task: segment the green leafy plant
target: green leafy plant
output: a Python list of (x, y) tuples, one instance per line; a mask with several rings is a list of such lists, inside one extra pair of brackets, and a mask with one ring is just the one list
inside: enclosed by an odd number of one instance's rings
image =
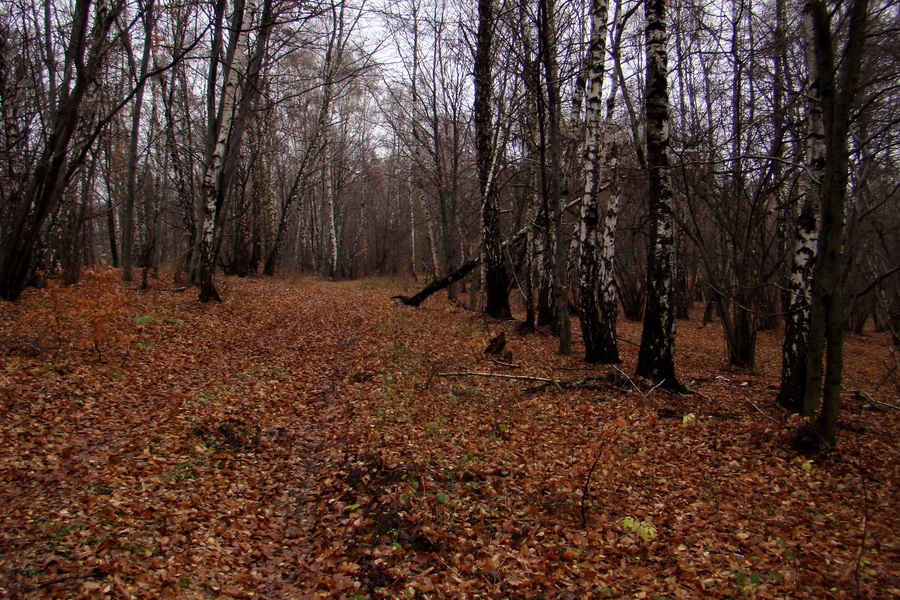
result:
[(643, 520), (637, 519), (631, 516), (627, 516), (622, 520), (622, 525), (628, 532), (633, 533), (643, 540), (648, 541), (652, 539), (656, 536), (657, 532), (656, 528), (651, 524)]

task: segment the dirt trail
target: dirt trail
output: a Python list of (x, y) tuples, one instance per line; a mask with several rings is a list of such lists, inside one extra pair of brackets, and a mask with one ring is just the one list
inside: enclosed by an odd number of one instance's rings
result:
[[(16, 351), (15, 327), (5, 328), (9, 356), (3, 357), (0, 447), (0, 589), (8, 595), (73, 597), (105, 590), (122, 597), (247, 595), (252, 590), (265, 596), (303, 592), (310, 577), (308, 536), (315, 527), (315, 506), (329, 488), (309, 483), (320, 478), (322, 466), (345, 459), (344, 450), (353, 437), (353, 382), (373, 370), (379, 339), (371, 324), (384, 303), (353, 285), (322, 284), (311, 280), (298, 284), (247, 279), (232, 282), (222, 306), (202, 306), (186, 295), (162, 291), (129, 295), (130, 318), (121, 320), (134, 339), (95, 358), (83, 348), (46, 349), (32, 357)], [(9, 325), (23, 307), (7, 308), (3, 319)]]

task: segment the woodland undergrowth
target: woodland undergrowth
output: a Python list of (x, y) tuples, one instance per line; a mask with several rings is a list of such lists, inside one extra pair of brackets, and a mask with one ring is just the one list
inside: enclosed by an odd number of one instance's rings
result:
[[(575, 355), (557, 356), (555, 338), (543, 332), (520, 336), (515, 323), (494, 321), (437, 296), (415, 310), (390, 299), (407, 288), (388, 279), (356, 282), (227, 278), (221, 304), (201, 305), (192, 289), (182, 291), (159, 279), (146, 291), (119, 282), (119, 271), (98, 269), (76, 286), (28, 290), (19, 302), (0, 305), (0, 595), (15, 598), (871, 598), (900, 598), (900, 529), (897, 367), (886, 338), (873, 332), (847, 338), (839, 447), (829, 454), (804, 455), (791, 448), (800, 420), (777, 407), (780, 332), (761, 331), (755, 371), (728, 369), (719, 326), (679, 321), (676, 359), (680, 377), (694, 393), (673, 396), (632, 375), (641, 325), (620, 320), (620, 366), (587, 366)], [(483, 353), (501, 331), (507, 341), (502, 354)]]

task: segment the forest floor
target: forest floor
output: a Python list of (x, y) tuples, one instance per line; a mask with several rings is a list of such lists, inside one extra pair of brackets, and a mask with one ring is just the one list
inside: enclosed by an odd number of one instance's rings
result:
[[(641, 325), (620, 321), (622, 365), (585, 366), (577, 341), (573, 357), (558, 356), (555, 338), (545, 333), (518, 336), (515, 323), (491, 321), (437, 295), (415, 310), (390, 298), (404, 290), (388, 280), (331, 283), (315, 280), (227, 279), (221, 304), (200, 305), (192, 288), (178, 292), (169, 281), (154, 281), (146, 293), (109, 271), (89, 274), (78, 287), (29, 290), (18, 303), (0, 303), (0, 596), (16, 598), (698, 598), (900, 598), (900, 413), (898, 405), (898, 367), (882, 335), (848, 336), (839, 446), (833, 453), (806, 456), (789, 449), (798, 422), (774, 404), (779, 372), (779, 332), (761, 332), (755, 371), (728, 369), (720, 327), (679, 321), (676, 361), (680, 378), (697, 393), (676, 397), (632, 377)], [(482, 353), (491, 338), (504, 330), (509, 354), (499, 359)]]

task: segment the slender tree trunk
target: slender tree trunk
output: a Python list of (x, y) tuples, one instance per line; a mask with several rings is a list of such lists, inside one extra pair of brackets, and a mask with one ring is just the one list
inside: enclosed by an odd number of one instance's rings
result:
[(578, 289), (580, 324), (585, 347), (585, 361), (589, 363), (613, 363), (619, 361), (614, 332), (604, 328), (605, 324), (600, 315), (602, 310), (600, 294), (601, 270), (600, 254), (604, 241), (599, 237), (602, 229), (600, 204), (601, 170), (606, 167), (606, 161), (602, 155), (603, 139), (602, 90), (605, 70), (608, 0), (595, 0), (591, 3), (592, 33), (587, 58), (585, 99), (586, 105), (584, 155), (584, 186), (579, 225), (580, 271)]
[(675, 376), (674, 357), (675, 325), (673, 288), (674, 240), (673, 195), (670, 179), (669, 134), (669, 109), (667, 75), (667, 41), (665, 0), (645, 0), (647, 67), (646, 98), (647, 156), (650, 183), (649, 196), (652, 228), (647, 273), (647, 305), (644, 313), (643, 328), (636, 373), (672, 390), (682, 389)]
[(410, 243), (410, 270), (413, 280), (417, 281), (418, 277), (417, 268), (418, 270), (417, 243), (415, 204), (412, 186), (412, 171), (413, 165), (410, 161), (410, 171), (406, 187), (408, 201), (409, 211)]
[(571, 355), (571, 327), (569, 313), (568, 267), (566, 250), (569, 246), (564, 242), (563, 227), (564, 199), (561, 192), (562, 160), (560, 124), (561, 118), (561, 106), (557, 60), (555, 20), (555, 6), (553, 0), (540, 0), (540, 22), (541, 54), (547, 91), (549, 170), (546, 174), (549, 200), (554, 212), (553, 224), (555, 240), (554, 273), (554, 294), (557, 321), (556, 328), (559, 338), (558, 352), (563, 355)]
[[(848, 181), (849, 146), (848, 141), (852, 107), (858, 84), (868, 17), (868, 0), (854, 0), (849, 9), (847, 42), (842, 59), (843, 75), (840, 90), (835, 80), (836, 65), (829, 9), (824, 0), (814, 0), (809, 3), (811, 8), (825, 133), (825, 165), (822, 182), (822, 217), (814, 275), (812, 302), (810, 318), (809, 349), (803, 413), (812, 416), (821, 399), (823, 408), (816, 427), (826, 445), (833, 446), (836, 439), (841, 386), (843, 329), (844, 318), (841, 297), (841, 272), (845, 200)], [(825, 353), (824, 383), (822, 360)]]
[(805, 149), (805, 169), (801, 177), (800, 209), (794, 227), (794, 238), (788, 287), (788, 298), (782, 354), (782, 367), (781, 382), (778, 400), (783, 406), (797, 412), (802, 410), (806, 383), (810, 309), (812, 298), (813, 269), (815, 265), (821, 207), (821, 185), (825, 164), (824, 128), (818, 77), (813, 45), (814, 37), (811, 7), (808, 3), (804, 11), (805, 40), (808, 77), (806, 96), (807, 102), (806, 114), (807, 138)]
[(491, 317), (506, 319), (511, 317), (508, 295), (509, 281), (501, 244), (500, 215), (496, 180), (495, 149), (493, 143), (492, 88), (492, 52), (494, 21), (494, 11), (493, 0), (478, 0), (479, 21), (476, 44), (474, 73), (475, 89), (474, 115), (476, 146), (476, 163), (478, 171), (482, 210), (482, 250), (485, 264), (486, 314)]
[(222, 99), (219, 109), (219, 119), (215, 143), (203, 178), (203, 200), (202, 219), (200, 231), (200, 297), (201, 302), (222, 301), (215, 286), (214, 277), (216, 257), (215, 252), (215, 238), (217, 231), (217, 205), (222, 183), (222, 173), (229, 149), (228, 144), (231, 134), (231, 127), (237, 110), (238, 80), (244, 61), (243, 41), (251, 23), (252, 11), (245, 8), (239, 31), (232, 32), (235, 38), (233, 59), (227, 70)]
[(325, 150), (322, 155), (323, 162), (322, 173), (327, 224), (328, 238), (330, 253), (327, 270), (330, 277), (334, 279), (339, 277), (339, 259), (340, 251), (337, 227), (336, 202), (336, 193), (333, 180), (332, 157), (329, 151), (331, 114), (328, 115), (328, 124), (323, 136), (323, 145)]
[[(616, 235), (618, 222), (621, 191), (619, 172), (619, 143), (616, 139), (616, 133), (613, 123), (613, 115), (616, 103), (619, 84), (619, 77), (613, 77), (610, 93), (606, 103), (606, 120), (601, 137), (601, 164), (606, 164), (602, 172), (609, 175), (602, 179), (601, 188), (608, 187), (606, 209), (599, 232), (599, 269), (597, 274), (600, 312), (600, 331), (603, 332), (601, 352), (606, 362), (618, 362), (619, 358), (616, 344), (617, 334), (618, 296), (615, 277)], [(616, 1), (614, 20), (616, 31), (611, 52), (612, 62), (616, 69), (620, 62), (621, 50), (621, 37), (624, 25), (621, 15), (621, 2)]]
[(145, 37), (143, 41), (144, 47), (139, 69), (139, 78), (135, 95), (133, 100), (132, 111), (131, 132), (129, 142), (126, 189), (122, 225), (122, 277), (124, 281), (132, 281), (133, 274), (135, 198), (137, 185), (138, 146), (140, 137), (140, 126), (146, 76), (152, 51), (153, 33), (155, 22), (153, 0), (148, 0), (143, 17)]

